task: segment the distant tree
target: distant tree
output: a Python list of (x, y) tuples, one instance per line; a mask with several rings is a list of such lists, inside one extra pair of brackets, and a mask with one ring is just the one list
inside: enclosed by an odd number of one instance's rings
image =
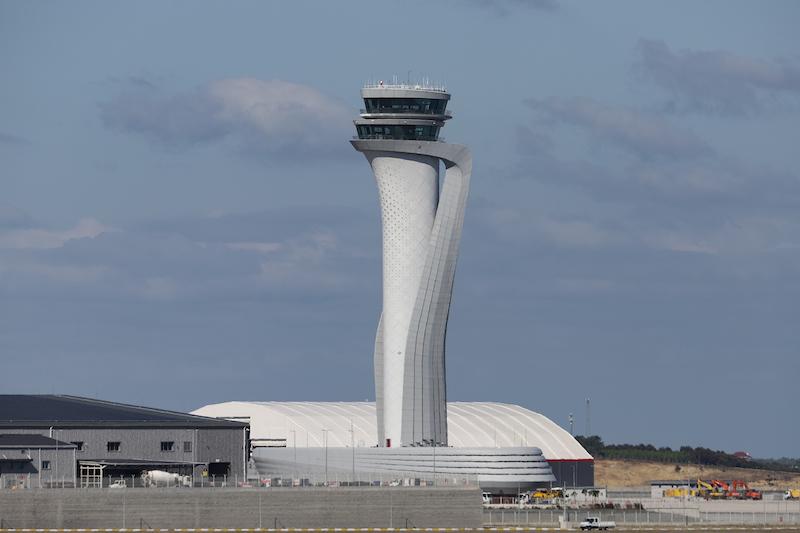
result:
[(702, 469), (703, 465), (722, 467), (737, 467), (754, 468), (778, 471), (788, 471), (795, 472), (800, 471), (800, 459), (796, 458), (764, 459), (753, 459), (749, 461), (720, 450), (713, 450), (703, 447), (680, 446), (677, 450), (673, 450), (669, 447), (661, 447), (657, 448), (651, 444), (605, 444), (600, 436), (596, 435), (586, 436), (580, 436), (575, 437), (593, 458), (599, 458), (641, 460), (653, 461), (665, 463), (676, 463), (675, 472), (681, 472), (680, 463), (690, 463), (699, 465)]

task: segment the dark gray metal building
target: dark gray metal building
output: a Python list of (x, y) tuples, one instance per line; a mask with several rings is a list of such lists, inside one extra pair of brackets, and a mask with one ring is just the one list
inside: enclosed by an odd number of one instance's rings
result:
[[(96, 484), (101, 478), (106, 485), (110, 479), (121, 478), (137, 484), (140, 473), (145, 470), (160, 470), (190, 476), (194, 484), (233, 483), (246, 480), (249, 449), (249, 429), (247, 424), (164, 410), (72, 396), (52, 395), (0, 395), (0, 440), (24, 439), (24, 435), (47, 437), (47, 441), (38, 441), (44, 454), (54, 454), (58, 459), (43, 459), (50, 468), (45, 469), (32, 454), (27, 466), (33, 486), (66, 486)], [(73, 469), (61, 465), (64, 446), (68, 447)], [(17, 451), (38, 449), (28, 443)]]
[(75, 482), (77, 465), (76, 448), (74, 444), (35, 434), (0, 434), (0, 488), (40, 488), (56, 484), (55, 480), (60, 479), (71, 484)]

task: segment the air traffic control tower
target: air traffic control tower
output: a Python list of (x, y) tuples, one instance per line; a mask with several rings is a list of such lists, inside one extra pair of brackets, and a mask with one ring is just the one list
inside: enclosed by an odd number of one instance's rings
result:
[[(374, 357), (378, 439), (380, 446), (447, 446), (447, 420), (445, 362), (445, 338), (456, 264), (471, 171), (471, 156), (467, 147), (439, 141), (439, 132), (451, 115), (446, 108), (451, 95), (444, 88), (425, 84), (380, 84), (367, 84), (361, 91), (365, 106), (355, 124), (358, 134), (351, 144), (369, 160), (377, 182), (381, 207), (383, 250), (383, 308), (376, 335)], [(440, 189), (439, 174), (440, 162), (446, 170)]]
[[(251, 420), (251, 429), (273, 444), (255, 447), (252, 455), (262, 476), (301, 479), (377, 480), (477, 481), (484, 490), (499, 494), (513, 494), (557, 481), (540, 447), (560, 438), (575, 441), (568, 433), (534, 412), (519, 414), (525, 425), (514, 425), (502, 404), (463, 404), (462, 409), (470, 414), (469, 422), (458, 415), (459, 404), (450, 405), (452, 427), (448, 444), (448, 413), (445, 373), (445, 338), (456, 263), (471, 170), (471, 158), (468, 148), (439, 141), (439, 131), (451, 116), (446, 109), (450, 96), (443, 88), (427, 85), (375, 83), (361, 89), (365, 106), (355, 124), (358, 135), (351, 144), (367, 157), (378, 185), (383, 232), (383, 308), (377, 330), (374, 355), (376, 404), (336, 402), (286, 404), (231, 402), (202, 409), (202, 415)], [(492, 426), (512, 435), (498, 446), (498, 430), (490, 437)], [(576, 441), (574, 445), (584, 454), (578, 461), (592, 460)], [(446, 170), (441, 185), (438, 172), (442, 163)], [(306, 446), (296, 439), (304, 431)], [(328, 446), (329, 433), (334, 436), (334, 446)]]

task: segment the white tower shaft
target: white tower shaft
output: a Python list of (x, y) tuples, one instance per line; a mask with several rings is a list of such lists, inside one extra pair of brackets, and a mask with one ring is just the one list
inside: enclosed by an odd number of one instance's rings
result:
[(403, 388), (408, 334), (415, 302), (421, 281), (437, 208), (439, 187), (438, 174), (439, 160), (428, 156), (395, 154), (371, 156), (370, 161), (378, 187), (381, 209), (383, 246), (383, 317), (381, 326), (383, 342), (383, 388), (385, 392), (383, 411), (384, 438), (398, 446), (402, 441)]

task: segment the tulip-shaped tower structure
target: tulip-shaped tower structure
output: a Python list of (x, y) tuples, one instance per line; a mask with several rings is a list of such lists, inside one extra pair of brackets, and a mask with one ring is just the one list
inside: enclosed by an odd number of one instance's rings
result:
[[(471, 155), (466, 147), (442, 142), (438, 139), (439, 131), (451, 116), (446, 109), (450, 96), (443, 88), (426, 85), (386, 84), (380, 83), (362, 88), (365, 106), (355, 124), (358, 135), (352, 142), (354, 148), (365, 155), (372, 168), (378, 187), (381, 209), (383, 248), (383, 308), (376, 335), (374, 359), (378, 435), (380, 446), (447, 446), (447, 420), (445, 366), (445, 338), (459, 244), (471, 171)], [(440, 189), (439, 170), (441, 162), (447, 170)]]
[[(276, 407), (275, 418), (268, 421), (237, 401), (223, 410), (232, 414), (252, 416), (251, 428), (287, 428), (284, 437), (267, 436), (269, 442), (288, 442), (290, 433), (292, 446), (258, 446), (252, 452), (260, 475), (298, 478), (298, 473), (316, 479), (384, 480), (418, 479), (477, 480), (484, 491), (513, 494), (557, 480), (540, 448), (528, 445), (528, 430), (522, 429), (499, 448), (496, 431), (491, 445), (479, 439), (490, 439), (491, 427), (499, 423), (505, 431), (513, 431), (500, 404), (488, 406), (486, 412), (467, 406), (474, 420), (467, 423), (452, 411), (451, 442), (448, 446), (448, 412), (445, 373), (445, 339), (456, 264), (471, 171), (471, 157), (468, 148), (439, 141), (439, 132), (451, 115), (446, 109), (450, 96), (445, 90), (431, 85), (379, 84), (363, 87), (364, 108), (355, 123), (358, 135), (351, 144), (367, 157), (378, 185), (381, 210), (383, 250), (383, 308), (377, 331), (374, 356), (376, 403), (306, 403)], [(543, 433), (536, 437), (532, 428), (530, 438), (543, 442), (556, 434), (539, 423), (536, 412), (524, 418)], [(309, 428), (325, 427), (316, 445), (308, 445)], [(297, 436), (305, 424), (306, 447), (297, 444)], [(328, 432), (338, 436), (338, 446), (328, 445)], [(446, 169), (441, 184), (439, 178), (442, 165)], [(374, 426), (363, 418), (377, 419)]]

